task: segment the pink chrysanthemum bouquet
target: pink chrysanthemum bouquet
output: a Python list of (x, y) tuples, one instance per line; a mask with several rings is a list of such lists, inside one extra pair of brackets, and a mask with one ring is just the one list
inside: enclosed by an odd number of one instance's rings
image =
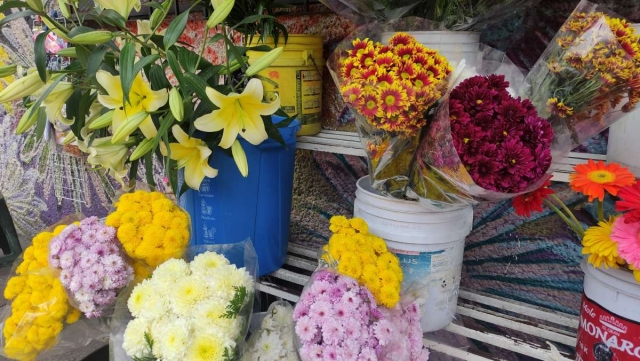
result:
[(49, 245), (49, 263), (54, 268), (60, 270), (60, 281), (69, 295), (72, 303), (89, 318), (101, 317), (106, 309), (114, 304), (118, 293), (133, 280), (133, 269), (127, 262), (118, 242), (115, 229), (100, 223), (96, 216), (82, 220), (79, 224), (73, 224), (65, 228), (59, 235), (52, 239)]

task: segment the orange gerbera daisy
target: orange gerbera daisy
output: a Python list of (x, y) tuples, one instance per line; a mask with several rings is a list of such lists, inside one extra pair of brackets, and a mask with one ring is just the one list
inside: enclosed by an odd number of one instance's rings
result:
[(616, 196), (619, 190), (635, 182), (635, 177), (629, 170), (615, 163), (606, 164), (602, 161), (595, 162), (590, 159), (587, 164), (581, 164), (574, 167), (575, 173), (570, 174), (570, 186), (575, 192), (580, 192), (589, 197), (589, 201), (593, 201), (596, 198), (603, 202), (605, 191), (614, 196)]

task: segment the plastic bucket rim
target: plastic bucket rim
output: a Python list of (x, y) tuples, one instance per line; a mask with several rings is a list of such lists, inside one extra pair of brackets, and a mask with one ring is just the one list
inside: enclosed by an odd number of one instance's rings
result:
[[(388, 208), (382, 207), (383, 209), (406, 213), (424, 213), (429, 214), (433, 213), (444, 214), (454, 214), (458, 213), (462, 214), (469, 211), (473, 212), (472, 208), (469, 204), (469, 206), (457, 209), (440, 211), (436, 212), (431, 212), (423, 207), (421, 207), (417, 201), (403, 200), (383, 196), (374, 190), (375, 193), (369, 191), (363, 187), (362, 188), (361, 182), (369, 182), (369, 175), (362, 177), (356, 182), (357, 187), (356, 198), (359, 190), (365, 197), (360, 197), (365, 203), (372, 204), (362, 199), (373, 198), (384, 202), (380, 204), (391, 204), (398, 205), (403, 204), (411, 209), (415, 209), (417, 211), (409, 211), (396, 208)], [(372, 189), (374, 188), (368, 186)]]
[[(581, 262), (580, 266), (584, 273), (599, 283), (619, 293), (626, 295), (626, 296), (640, 300), (640, 287), (633, 277), (632, 273), (618, 269), (608, 268), (610, 269), (596, 268), (589, 264), (585, 258)], [(630, 289), (637, 289), (636, 293), (627, 291)], [(625, 287), (618, 287), (620, 286), (627, 286)]]

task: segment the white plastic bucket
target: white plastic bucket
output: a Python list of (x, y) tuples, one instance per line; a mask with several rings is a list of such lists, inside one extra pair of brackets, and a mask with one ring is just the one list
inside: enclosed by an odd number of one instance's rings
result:
[(362, 218), (368, 223), (370, 232), (384, 239), (391, 251), (399, 257), (404, 274), (403, 289), (411, 285), (421, 285), (420, 294), (424, 296), (423, 315), (421, 323), (424, 332), (439, 330), (447, 326), (455, 317), (465, 241), (466, 237), (472, 229), (473, 213), (471, 206), (453, 211), (430, 212), (420, 206), (418, 202), (395, 199), (382, 196), (371, 187), (369, 177), (362, 177), (357, 183), (356, 199), (354, 205), (354, 216)]
[(640, 360), (640, 285), (635, 280), (631, 272), (627, 270), (617, 269), (597, 269), (583, 261), (581, 267), (585, 274), (584, 285), (584, 291), (580, 315), (577, 344), (577, 360), (592, 360), (595, 355), (604, 355), (606, 359), (621, 360)]
[[(440, 54), (446, 57), (454, 69), (461, 59), (465, 59), (467, 67), (475, 67), (478, 63), (478, 53), (480, 38), (480, 33), (476, 32), (452, 31), (416, 31), (414, 32), (407, 32), (411, 35), (420, 43), (432, 49), (438, 50)], [(395, 33), (387, 32), (382, 34), (382, 42), (387, 43), (389, 38)]]
[[(637, 156), (640, 154), (640, 142), (637, 141), (637, 135), (640, 134), (640, 110), (636, 110), (622, 119), (611, 125), (609, 132), (607, 155), (607, 161), (619, 163), (624, 166), (628, 167), (636, 176), (640, 176), (640, 157)], [(637, 32), (640, 32), (640, 24), (633, 25)]]

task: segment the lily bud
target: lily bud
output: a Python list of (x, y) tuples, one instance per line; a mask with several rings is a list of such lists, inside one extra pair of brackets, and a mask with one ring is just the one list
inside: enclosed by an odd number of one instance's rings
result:
[(235, 140), (231, 148), (233, 157), (236, 164), (242, 176), (246, 178), (248, 175), (249, 170), (246, 155), (239, 141)]
[(46, 84), (42, 81), (37, 71), (34, 71), (26, 76), (16, 80), (0, 92), (0, 103), (14, 101), (33, 94)]
[(32, 105), (25, 112), (19, 121), (16, 130), (16, 134), (19, 135), (24, 133), (28, 130), (35, 124), (38, 119), (41, 111), (42, 113), (42, 108), (35, 109), (35, 112)]
[(26, 0), (27, 4), (35, 11), (40, 13), (44, 12), (44, 8), (43, 5), (42, 0)]
[(68, 19), (71, 18), (71, 14), (69, 10), (69, 4), (67, 0), (58, 0), (58, 6), (63, 16), (64, 17)]
[(107, 127), (112, 124), (113, 116), (115, 111), (112, 110), (102, 115), (93, 121), (88, 125), (89, 130), (94, 130), (101, 129)]
[(9, 65), (7, 66), (0, 66), (0, 78), (3, 78), (15, 74), (17, 69), (17, 65)]
[(118, 129), (114, 129), (114, 133), (111, 140), (113, 144), (117, 143), (123, 140), (136, 130), (143, 121), (149, 116), (146, 112), (142, 111), (135, 114), (127, 118), (124, 123), (119, 126)]
[(56, 53), (56, 55), (64, 57), (75, 58), (77, 58), (76, 48), (74, 47), (70, 47), (68, 48), (64, 48), (60, 50)]
[(140, 158), (145, 155), (150, 151), (153, 149), (154, 141), (154, 139), (144, 139), (135, 149), (132, 153), (129, 159), (130, 161), (134, 161)]
[(177, 88), (172, 88), (169, 94), (169, 103), (171, 112), (175, 119), (179, 122), (183, 121), (184, 115), (184, 108), (183, 101)]
[(280, 57), (284, 50), (283, 46), (272, 50), (262, 56), (253, 64), (247, 69), (246, 74), (248, 76), (252, 76), (267, 68)]
[(214, 9), (214, 11), (208, 20), (206, 25), (210, 29), (215, 27), (225, 20), (231, 11), (235, 3), (235, 0), (227, 0)]
[(85, 33), (77, 35), (70, 39), (70, 43), (71, 42), (75, 44), (86, 45), (95, 45), (104, 43), (109, 41), (113, 39), (114, 35), (109, 31), (93, 31), (91, 32)]
[[(230, 67), (230, 72), (232, 73), (239, 69), (240, 69), (241, 65), (238, 61), (237, 59), (233, 59), (230, 63), (229, 65)], [(227, 69), (226, 67), (223, 67), (219, 72), (220, 75), (226, 75), (228, 74)], [(243, 57), (245, 63), (247, 62), (249, 58), (247, 57)]]
[(66, 145), (65, 146), (70, 144), (77, 140), (77, 138), (73, 132), (71, 131), (69, 131), (69, 132), (62, 141), (62, 145)]

